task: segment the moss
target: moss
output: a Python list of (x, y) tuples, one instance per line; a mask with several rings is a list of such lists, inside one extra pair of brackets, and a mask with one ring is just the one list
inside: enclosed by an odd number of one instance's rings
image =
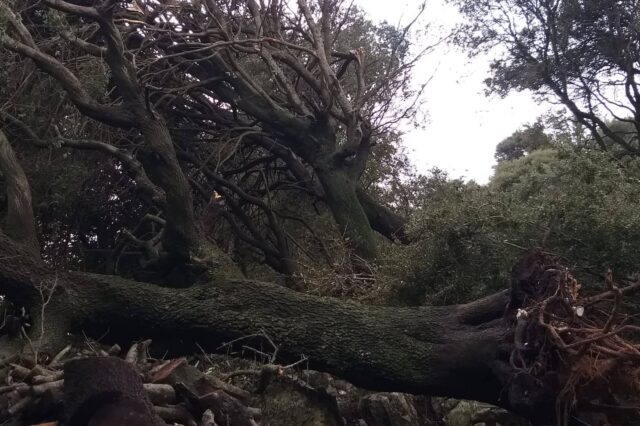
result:
[(347, 241), (358, 255), (366, 260), (375, 260), (378, 256), (377, 241), (361, 204), (357, 196), (355, 183), (342, 171), (333, 170), (317, 172), (326, 195), (326, 199), (335, 219)]

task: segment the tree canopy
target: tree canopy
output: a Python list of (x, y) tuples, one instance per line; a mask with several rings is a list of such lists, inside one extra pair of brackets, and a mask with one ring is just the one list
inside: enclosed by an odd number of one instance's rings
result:
[[(606, 148), (605, 137), (630, 153), (638, 154), (640, 127), (640, 58), (638, 1), (611, 0), (577, 1), (497, 0), (477, 1), (455, 0), (456, 4), (467, 19), (460, 29), (458, 41), (473, 53), (492, 51), (497, 55), (491, 66), (491, 75), (487, 80), (489, 90), (503, 95), (512, 90), (530, 89), (544, 98), (562, 103), (573, 115), (576, 121), (588, 129), (602, 148)], [(624, 131), (609, 125), (608, 115), (631, 126)]]
[[(127, 227), (128, 244), (143, 250), (147, 264), (175, 265), (196, 263), (203, 254), (194, 207), (226, 221), (226, 235), (233, 233), (236, 249), (258, 257), (278, 273), (291, 277), (297, 274), (295, 244), (283, 228), (291, 220), (304, 224), (286, 205), (300, 195), (310, 202), (321, 201), (332, 213), (338, 230), (360, 258), (374, 259), (378, 250), (374, 229), (391, 239), (404, 240), (404, 219), (367, 194), (362, 185), (372, 188), (387, 178), (372, 170), (396, 157), (397, 123), (415, 114), (418, 97), (409, 83), (410, 70), (423, 51), (411, 56), (407, 28), (395, 29), (387, 24), (373, 25), (357, 8), (337, 2), (326, 2), (319, 10), (302, 2), (296, 13), (283, 4), (267, 6), (255, 2), (232, 4), (208, 2), (176, 7), (140, 1), (119, 9), (114, 2), (94, 8), (54, 2), (44, 5), (17, 2), (13, 10), (3, 4), (3, 20), (8, 26), (2, 37), (9, 78), (6, 87), (14, 88), (13, 97), (34, 98), (28, 103), (6, 103), (2, 113), (11, 133), (42, 148), (67, 148), (96, 151), (112, 157), (102, 176), (108, 188), (121, 175), (116, 191), (126, 191), (135, 197), (103, 193), (98, 196), (116, 208), (133, 208), (140, 223), (114, 224), (107, 234), (94, 232), (90, 246), (113, 247), (118, 225)], [(56, 105), (48, 118), (30, 114), (39, 105)], [(77, 234), (63, 236), (68, 245), (73, 238), (87, 239)], [(29, 71), (26, 80), (16, 71), (26, 66)], [(368, 169), (366, 183), (360, 179)]]

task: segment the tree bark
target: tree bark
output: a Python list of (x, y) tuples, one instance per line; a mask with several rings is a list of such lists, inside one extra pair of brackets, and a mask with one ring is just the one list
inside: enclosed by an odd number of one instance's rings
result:
[(174, 354), (191, 350), (196, 343), (208, 350), (216, 350), (222, 342), (248, 335), (264, 333), (280, 346), (280, 355), (293, 359), (303, 353), (313, 368), (329, 372), (367, 389), (447, 396), (480, 400), (508, 407), (510, 401), (499, 398), (505, 384), (501, 374), (504, 356), (502, 351), (512, 335), (511, 326), (501, 319), (509, 297), (505, 292), (472, 304), (444, 307), (397, 308), (366, 306), (330, 298), (321, 298), (294, 292), (283, 287), (265, 283), (217, 278), (208, 283), (184, 289), (164, 288), (111, 276), (73, 272), (67, 273), (51, 271), (0, 233), (0, 292), (13, 300), (33, 293), (39, 282), (56, 277), (61, 285), (48, 308), (51, 316), (67, 318), (50, 327), (68, 327), (65, 331), (100, 336), (107, 332), (106, 339), (124, 342), (143, 337), (165, 344)]
[(162, 239), (164, 250), (171, 254), (175, 263), (189, 263), (191, 259), (191, 252), (197, 252), (199, 243), (196, 231), (193, 209), (193, 198), (190, 185), (178, 161), (171, 136), (165, 121), (160, 117), (154, 117), (147, 112), (140, 112), (140, 130), (151, 152), (143, 159), (144, 167), (148, 172), (152, 180), (165, 191), (166, 199), (165, 215), (167, 220)]
[[(392, 241), (404, 244), (410, 243), (410, 239), (406, 230), (407, 218), (400, 215), (380, 203), (368, 194), (362, 187), (358, 186), (357, 191), (358, 199), (363, 208), (371, 227), (377, 232)], [(270, 139), (263, 137), (247, 137), (251, 142), (261, 146), (281, 158), (287, 165), (289, 169), (304, 188), (319, 198), (325, 199), (325, 189), (316, 181), (312, 175), (292, 149), (287, 148)]]
[(39, 244), (37, 239), (36, 228), (33, 212), (30, 188), (27, 178), (15, 155), (15, 154), (2, 130), (0, 128), (0, 172), (6, 182), (8, 209), (6, 220), (6, 232), (16, 241), (22, 242), (27, 249), (35, 256), (39, 256)]
[(121, 359), (113, 357), (91, 357), (77, 359), (66, 362), (64, 367), (65, 417), (69, 426), (79, 426), (86, 425), (105, 426), (119, 424), (134, 426), (167, 426), (154, 412), (153, 406), (144, 387), (138, 371), (132, 365)]
[(372, 229), (384, 236), (393, 241), (397, 241), (403, 244), (409, 244), (411, 241), (406, 229), (407, 219), (381, 204), (373, 198), (363, 189), (358, 186), (357, 191), (358, 199), (368, 219)]
[(371, 226), (356, 192), (356, 182), (345, 172), (339, 169), (333, 169), (316, 168), (317, 175), (324, 190), (325, 200), (330, 209), (342, 235), (358, 256), (368, 261), (375, 260), (378, 256), (378, 245)]

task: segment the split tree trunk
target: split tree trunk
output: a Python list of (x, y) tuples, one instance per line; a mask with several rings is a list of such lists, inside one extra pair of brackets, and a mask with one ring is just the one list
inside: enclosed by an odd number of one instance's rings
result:
[(378, 247), (375, 235), (373, 230), (357, 194), (357, 183), (348, 173), (340, 169), (318, 169), (316, 171), (325, 194), (325, 200), (331, 211), (340, 231), (357, 256), (369, 261), (378, 258)]
[(387, 207), (381, 204), (373, 198), (363, 189), (358, 186), (357, 191), (358, 199), (369, 221), (371, 228), (392, 241), (397, 241), (403, 244), (409, 244), (411, 240), (407, 232), (407, 218), (396, 213)]

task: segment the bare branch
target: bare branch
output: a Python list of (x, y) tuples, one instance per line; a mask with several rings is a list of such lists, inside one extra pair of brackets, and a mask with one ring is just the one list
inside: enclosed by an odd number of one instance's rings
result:
[(150, 201), (159, 207), (163, 207), (166, 202), (165, 196), (161, 189), (151, 182), (140, 162), (128, 153), (110, 144), (93, 140), (77, 140), (66, 138), (59, 134), (55, 140), (46, 140), (41, 138), (28, 126), (23, 122), (11, 114), (5, 112), (0, 114), (0, 117), (18, 128), (25, 133), (31, 143), (41, 148), (47, 148), (51, 147), (56, 143), (62, 146), (78, 149), (99, 151), (114, 157), (122, 163), (135, 181), (140, 191), (144, 194), (148, 196)]
[(63, 12), (72, 14), (90, 19), (97, 21), (101, 20), (101, 16), (96, 8), (78, 5), (66, 2), (62, 0), (44, 0), (44, 3), (50, 7)]
[(81, 113), (104, 123), (124, 128), (128, 128), (132, 127), (135, 121), (131, 114), (123, 108), (106, 106), (98, 104), (88, 93), (74, 74), (60, 62), (51, 56), (41, 51), (16, 40), (4, 34), (0, 34), (0, 46), (4, 47), (19, 54), (32, 59), (41, 70), (55, 78), (67, 93), (72, 102), (74, 103)]
[(35, 43), (30, 33), (21, 21), (20, 17), (13, 12), (3, 1), (0, 5), (0, 9), (3, 13), (5, 17), (17, 33), (23, 43), (35, 49), (37, 48)]
[(83, 51), (93, 56), (102, 58), (106, 56), (107, 49), (85, 41), (69, 31), (64, 31), (60, 34), (66, 41)]
[(314, 20), (310, 9), (306, 0), (298, 0), (298, 4), (313, 35), (314, 45), (320, 68), (323, 74), (326, 83), (330, 91), (334, 95), (344, 114), (350, 122), (356, 121), (352, 106), (329, 64), (325, 49), (324, 40), (320, 29)]

